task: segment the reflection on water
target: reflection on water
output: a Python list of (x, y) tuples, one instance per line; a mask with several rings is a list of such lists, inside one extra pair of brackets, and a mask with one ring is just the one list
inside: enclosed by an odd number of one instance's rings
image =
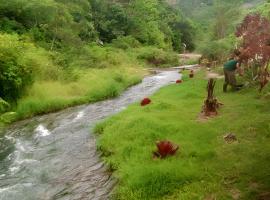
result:
[(124, 109), (130, 104), (150, 95), (161, 87), (179, 79), (179, 75), (177, 71), (164, 71), (155, 75), (145, 78), (142, 83), (129, 89), (117, 98), (96, 103), (67, 109), (63, 111), (42, 116), (19, 122), (11, 126), (4, 136), (0, 140), (0, 200), (40, 200), (59, 199), (64, 200), (107, 199), (116, 182), (106, 168), (99, 158), (99, 154), (96, 150), (96, 141), (94, 135), (89, 133), (96, 123), (101, 120)]

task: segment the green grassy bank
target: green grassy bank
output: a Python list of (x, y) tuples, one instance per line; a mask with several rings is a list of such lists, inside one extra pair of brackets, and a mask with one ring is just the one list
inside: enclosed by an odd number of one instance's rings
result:
[[(207, 80), (203, 78), (205, 74), (201, 73), (191, 80), (186, 80), (181, 84), (171, 85), (162, 89), (152, 97), (153, 103), (146, 107), (140, 107), (139, 103), (132, 105), (124, 111), (97, 125), (96, 130), (99, 135), (98, 147), (103, 153), (104, 159), (114, 172), (114, 176), (119, 180), (113, 197), (120, 200), (145, 199), (161, 199), (165, 200), (176, 199), (182, 200), (243, 199), (257, 199), (270, 190), (270, 120), (269, 99), (261, 97), (255, 88), (247, 88), (236, 93), (230, 92), (222, 94), (222, 80), (218, 80), (216, 88), (216, 96), (224, 105), (220, 110), (217, 117), (204, 121), (198, 119), (205, 96)], [(154, 141), (168, 139), (180, 145), (180, 149), (176, 156), (161, 160), (152, 160), (152, 152), (156, 149)], [(239, 141), (228, 145), (222, 137), (229, 133), (234, 133)]]
[(139, 83), (146, 72), (142, 68), (122, 67), (115, 68), (97, 69), (78, 70), (77, 73), (78, 78), (74, 81), (65, 82), (56, 80), (47, 81), (36, 81), (27, 91), (26, 95), (22, 98), (18, 100), (17, 104), (13, 108), (14, 112), (8, 112), (1, 115), (1, 121), (5, 123), (9, 123), (15, 120), (27, 118), (37, 115), (57, 111), (68, 107), (86, 103), (90, 103), (117, 96), (125, 89), (130, 86)]
[(127, 45), (121, 48), (113, 46), (116, 44), (109, 44), (105, 46), (99, 46), (95, 44), (83, 46), (82, 50), (70, 50), (66, 52), (50, 52), (40, 47), (35, 46), (31, 41), (23, 40), (17, 35), (0, 34), (0, 48), (6, 54), (0, 55), (8, 67), (2, 69), (5, 76), (1, 93), (4, 97), (0, 97), (0, 127), (11, 122), (41, 114), (57, 111), (75, 105), (93, 102), (117, 96), (126, 88), (141, 81), (144, 75), (147, 74), (147, 67), (160, 67), (177, 66), (179, 63), (179, 58), (176, 52), (163, 50), (155, 47), (147, 46), (131, 47)]
[(79, 76), (78, 80), (64, 84), (58, 81), (52, 81), (36, 82), (28, 92), (27, 96), (19, 100), (16, 112), (17, 112), (18, 118), (32, 117), (30, 116), (56, 111), (68, 107), (80, 104), (99, 101), (105, 99), (117, 96), (125, 89), (130, 86), (138, 83), (142, 80), (143, 73), (142, 69), (136, 68), (116, 68), (112, 69), (92, 69), (81, 71), (79, 71)]

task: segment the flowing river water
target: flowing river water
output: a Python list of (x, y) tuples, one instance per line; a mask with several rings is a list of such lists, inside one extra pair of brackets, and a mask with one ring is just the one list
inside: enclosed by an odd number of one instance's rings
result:
[(181, 76), (176, 70), (169, 70), (167, 71), (159, 71), (157, 74), (147, 77), (139, 84), (130, 88), (117, 98), (103, 101), (88, 105), (79, 106), (71, 108), (58, 112), (36, 117), (15, 123), (7, 129), (3, 137), (0, 137), (0, 200), (87, 200), (91, 199), (96, 200), (103, 200), (108, 199), (113, 188), (116, 182), (108, 171), (100, 158), (100, 154), (96, 149), (96, 139), (92, 131), (95, 124), (103, 119), (124, 109), (130, 104), (138, 101), (145, 97), (149, 96), (163, 86), (167, 85), (174, 82)]

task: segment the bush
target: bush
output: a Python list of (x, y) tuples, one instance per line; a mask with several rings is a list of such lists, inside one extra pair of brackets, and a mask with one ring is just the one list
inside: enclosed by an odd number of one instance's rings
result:
[(17, 36), (9, 35), (0, 35), (0, 85), (1, 97), (7, 100), (17, 100), (22, 94), (27, 86), (31, 84), (33, 79), (31, 66), (25, 64), (21, 58), (23, 56), (22, 53), (23, 45), (19, 44)]
[(133, 37), (131, 36), (128, 36), (124, 37), (118, 37), (118, 38), (113, 40), (112, 42), (112, 46), (118, 48), (125, 49), (132, 48), (136, 48), (141, 46), (140, 42)]
[(178, 66), (179, 64), (179, 57), (176, 53), (172, 52), (167, 52), (161, 49), (159, 49), (152, 47), (145, 47), (141, 49), (138, 55), (138, 58), (141, 59), (145, 60), (149, 63), (157, 67), (169, 67)]
[(0, 114), (5, 112), (9, 110), (10, 109), (10, 105), (5, 101), (1, 98), (0, 99)]
[(35, 79), (42, 79), (46, 80), (51, 79), (57, 79), (60, 74), (60, 68), (54, 64), (50, 54), (43, 49), (35, 47), (32, 43), (27, 41), (27, 38), (19, 37), (18, 35), (4, 34), (0, 34), (0, 89), (1, 93), (0, 96), (4, 99), (10, 101), (15, 101), (22, 96), (27, 87), (31, 85)]
[(202, 44), (199, 48), (198, 46), (198, 51), (201, 53), (204, 58), (206, 58), (211, 61), (225, 61), (231, 52), (232, 50), (232, 48), (235, 44), (237, 42), (235, 36), (232, 36), (232, 35), (228, 37), (220, 40), (215, 40), (213, 41), (209, 40), (203, 43)]

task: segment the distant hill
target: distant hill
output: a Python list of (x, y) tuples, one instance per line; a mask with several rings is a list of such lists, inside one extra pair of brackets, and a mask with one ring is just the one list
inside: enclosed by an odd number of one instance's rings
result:
[[(214, 4), (214, 0), (166, 0), (171, 4), (177, 4), (188, 17), (202, 19), (202, 16), (206, 16), (207, 14), (211, 14), (207, 11), (212, 8)], [(236, 4), (245, 8), (252, 8), (256, 6), (261, 3), (265, 2), (265, 0), (225, 0), (227, 1), (222, 1), (222, 3), (232, 4)]]

